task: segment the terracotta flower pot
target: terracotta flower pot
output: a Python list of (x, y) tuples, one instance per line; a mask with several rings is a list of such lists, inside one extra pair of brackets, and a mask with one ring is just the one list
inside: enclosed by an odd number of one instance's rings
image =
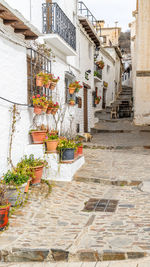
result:
[(47, 111), (48, 105), (44, 105), (46, 106), (42, 107), (42, 111), (45, 112)]
[(55, 82), (51, 82), (50, 89), (53, 90), (55, 89), (57, 83)]
[(25, 188), (25, 191), (23, 192), (27, 193), (29, 189), (30, 184), (32, 180), (30, 178), (27, 182), (27, 184)]
[(46, 132), (48, 131), (32, 131), (31, 133), (32, 139), (34, 144), (42, 144), (46, 137)]
[(100, 101), (99, 100), (95, 100), (95, 103), (96, 105), (100, 103)]
[(70, 94), (74, 94), (76, 88), (71, 87), (70, 86), (69, 91)]
[(75, 103), (74, 101), (70, 101), (69, 103), (72, 107), (73, 105), (74, 107)]
[(74, 158), (77, 158), (78, 156), (78, 151), (75, 151), (74, 154)]
[(53, 109), (52, 107), (48, 107), (46, 113), (47, 114), (51, 114)]
[(8, 205), (1, 208), (0, 209), (0, 230), (3, 230), (4, 228), (7, 224), (8, 223), (9, 211), (11, 205), (9, 203)]
[(47, 84), (44, 85), (45, 88), (50, 88), (50, 86), (52, 82), (49, 80)]
[(42, 112), (42, 107), (38, 106), (34, 106), (34, 113), (40, 115)]
[(58, 108), (52, 108), (51, 114), (54, 115), (57, 113)]
[(58, 144), (58, 140), (47, 140), (46, 143), (47, 148), (47, 152), (56, 152), (56, 151)]
[(43, 172), (43, 167), (44, 167), (42, 164), (41, 166), (33, 167), (32, 168), (33, 171), (32, 184), (36, 185), (34, 184), (39, 184), (41, 181), (42, 176)]
[(41, 86), (39, 87), (43, 86), (44, 82), (44, 77), (40, 76), (36, 76), (36, 86)]
[(78, 147), (78, 151), (77, 149), (78, 155), (82, 155), (83, 153), (83, 146)]

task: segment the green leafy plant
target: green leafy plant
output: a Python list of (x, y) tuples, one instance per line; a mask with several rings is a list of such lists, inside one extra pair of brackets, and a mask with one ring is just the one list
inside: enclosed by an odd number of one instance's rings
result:
[(53, 134), (48, 133), (46, 136), (46, 137), (45, 141), (58, 140), (59, 139), (58, 134), (51, 133)]
[(40, 94), (35, 95), (37, 96), (34, 95), (32, 98), (33, 104), (35, 106), (43, 107), (48, 106), (48, 102), (46, 98), (46, 96), (44, 93), (42, 97)]
[(95, 76), (101, 79), (102, 78), (101, 74), (97, 71), (94, 71), (94, 76)]
[(47, 161), (45, 160), (43, 160), (39, 158), (34, 158), (34, 155), (32, 154), (28, 157), (25, 155), (17, 165), (16, 170), (19, 173), (23, 175), (26, 175), (30, 177), (33, 177), (34, 172), (33, 171), (33, 167), (45, 166), (47, 165)]
[(67, 149), (76, 149), (76, 144), (74, 140), (72, 140), (62, 139), (61, 141), (60, 139), (58, 146), (57, 145), (57, 150), (60, 151)]
[(19, 186), (27, 182), (29, 178), (29, 176), (25, 174), (15, 171), (16, 170), (11, 171), (9, 170), (3, 177), (3, 181), (4, 181), (6, 185), (10, 185)]

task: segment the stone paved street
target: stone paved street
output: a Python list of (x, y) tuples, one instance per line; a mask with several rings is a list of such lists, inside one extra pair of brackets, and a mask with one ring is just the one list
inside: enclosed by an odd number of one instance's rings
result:
[[(29, 199), (25, 206), (14, 212), (10, 219), (10, 223), (8, 229), (0, 234), (1, 261), (15, 261), (69, 261), (73, 265), (62, 265), (65, 266), (73, 266), (74, 262), (79, 262), (76, 266), (110, 266), (120, 266), (118, 265), (100, 263), (96, 265), (91, 265), (87, 262), (117, 260), (123, 260), (139, 258), (150, 255), (150, 194), (141, 191), (139, 185), (143, 180), (149, 181), (149, 167), (150, 151), (143, 148), (136, 148), (132, 149), (84, 149), (86, 162), (82, 169), (76, 174), (74, 181), (67, 183), (56, 183), (53, 187), (52, 192), (48, 195), (48, 186), (44, 183), (39, 187), (32, 188), (29, 193)], [(102, 211), (85, 211), (84, 208), (88, 200), (93, 199), (104, 199), (119, 201), (114, 212)], [(137, 267), (145, 267), (150, 266), (150, 262), (149, 265), (130, 265)], [(85, 264), (80, 265), (80, 262), (86, 262)], [(60, 266), (56, 264), (51, 266)]]

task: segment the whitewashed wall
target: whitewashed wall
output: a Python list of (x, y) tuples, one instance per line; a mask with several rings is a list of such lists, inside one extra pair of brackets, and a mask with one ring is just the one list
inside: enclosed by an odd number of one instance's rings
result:
[[(1, 60), (0, 69), (1, 76), (0, 91), (0, 96), (15, 102), (23, 103), (23, 104), (27, 103), (27, 76), (26, 53), (26, 48), (16, 44), (0, 36), (0, 62)], [(14, 136), (12, 153), (13, 163), (15, 164), (20, 158), (24, 153), (25, 146), (29, 143), (28, 131), (30, 126), (32, 122), (32, 110), (25, 107), (19, 106), (18, 110), (20, 114), (20, 120), (16, 124), (16, 131)], [(6, 171), (8, 166), (7, 161), (8, 153), (9, 149), (10, 133), (12, 113), (10, 110), (13, 106), (7, 102), (0, 100), (0, 125), (1, 129), (0, 134), (0, 176)], [(4, 30), (9, 33), (9, 37), (16, 41), (14, 42), (22, 43), (21, 38), (15, 36), (12, 28), (8, 26), (4, 26), (0, 20), (0, 28)]]

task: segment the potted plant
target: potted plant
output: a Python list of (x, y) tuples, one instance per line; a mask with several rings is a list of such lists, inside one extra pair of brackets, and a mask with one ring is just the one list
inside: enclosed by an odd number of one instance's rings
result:
[(31, 180), (32, 185), (35, 185), (40, 183), (41, 181), (44, 166), (48, 165), (46, 164), (48, 163), (44, 160), (39, 158), (34, 158), (34, 156), (32, 153), (29, 157), (25, 156), (21, 159), (21, 160), (17, 165), (17, 171), (19, 168), (20, 173), (26, 174), (28, 176), (32, 178), (32, 182)]
[(76, 86), (75, 93), (78, 93), (83, 86), (81, 85), (80, 85), (79, 81), (75, 81)]
[(23, 172), (21, 173), (19, 168), (11, 171), (9, 170), (3, 177), (3, 181), (6, 185), (7, 190), (7, 194), (6, 194), (8, 199), (11, 204), (11, 206), (15, 206), (19, 205), (23, 202), (24, 198), (24, 195), (25, 189), (27, 185), (28, 179), (29, 181), (29, 176)]
[(100, 103), (101, 97), (96, 96), (95, 99), (95, 103), (96, 105)]
[(46, 99), (46, 95), (44, 93), (42, 97), (40, 94), (36, 94), (38, 95), (32, 97), (33, 104), (34, 108), (34, 112), (35, 114), (39, 114), (39, 115), (43, 112), (41, 111), (46, 112), (48, 107), (48, 103)]
[(45, 140), (47, 131), (47, 127), (46, 127), (43, 125), (40, 126), (36, 128), (38, 129), (34, 129), (30, 130), (29, 134), (31, 135), (33, 142), (33, 144), (43, 144), (44, 140)]
[(0, 230), (3, 230), (8, 223), (9, 214), (9, 210), (11, 205), (8, 201), (6, 194), (6, 187), (1, 181), (0, 186)]
[(47, 152), (55, 152), (57, 151), (57, 147), (59, 142), (59, 139), (58, 134), (48, 133), (46, 136), (45, 142), (46, 144)]
[(53, 99), (49, 100), (48, 101), (48, 107), (46, 113), (47, 114), (51, 114), (53, 109), (54, 104), (52, 100)]
[(80, 157), (83, 153), (83, 144), (80, 142), (78, 142), (77, 145), (77, 152)]
[(74, 94), (76, 87), (76, 86), (75, 82), (71, 83), (69, 85), (69, 94)]
[(105, 65), (103, 60), (99, 60), (101, 61), (97, 61), (96, 64), (100, 69), (103, 69)]
[(70, 99), (69, 104), (69, 105), (74, 106), (75, 104), (75, 100), (74, 99)]
[(58, 152), (59, 150), (61, 162), (72, 162), (74, 161), (74, 157), (76, 146), (76, 145), (75, 141), (71, 140), (64, 139), (60, 140), (58, 145), (57, 148)]
[(45, 73), (41, 72), (37, 74), (36, 77), (36, 86), (40, 86), (39, 87), (43, 86), (44, 82), (44, 74)]
[(44, 76), (44, 87), (46, 88), (50, 88), (50, 86), (52, 82), (53, 74), (47, 74), (47, 72)]
[(54, 90), (60, 78), (59, 77), (55, 78), (53, 75), (51, 79), (51, 84), (50, 89), (53, 90)]
[(53, 104), (53, 108), (52, 109), (51, 114), (54, 115), (56, 114), (59, 108), (59, 105), (57, 101), (56, 104)]

